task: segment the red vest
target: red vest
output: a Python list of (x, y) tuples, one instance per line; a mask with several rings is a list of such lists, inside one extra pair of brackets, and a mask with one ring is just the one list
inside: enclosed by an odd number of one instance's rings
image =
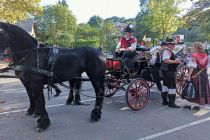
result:
[(136, 42), (136, 39), (133, 37), (128, 40), (127, 41), (125, 37), (121, 37), (120, 40), (121, 44), (121, 48), (127, 48), (131, 46), (131, 44)]

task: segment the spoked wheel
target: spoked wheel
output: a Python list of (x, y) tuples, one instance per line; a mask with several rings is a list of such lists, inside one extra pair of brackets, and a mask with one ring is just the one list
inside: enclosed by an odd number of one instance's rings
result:
[(115, 81), (109, 80), (108, 79), (105, 83), (105, 86), (104, 97), (112, 97), (116, 92), (120, 85), (120, 83)]
[(150, 88), (154, 86), (155, 82), (147, 81), (147, 83), (149, 87)]
[(142, 79), (136, 79), (130, 83), (127, 88), (126, 95), (126, 101), (128, 105), (132, 110), (136, 111), (144, 108), (148, 102), (150, 94), (150, 90), (148, 85), (146, 81)]
[(189, 72), (189, 68), (186, 66), (185, 65), (178, 67), (178, 68), (176, 72), (176, 90), (177, 92), (181, 97), (182, 93), (182, 92), (186, 82), (186, 79), (184, 79), (188, 76)]

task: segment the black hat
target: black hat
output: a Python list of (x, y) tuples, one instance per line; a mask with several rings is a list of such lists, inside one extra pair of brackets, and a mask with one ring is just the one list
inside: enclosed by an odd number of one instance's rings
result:
[(160, 46), (163, 46), (168, 44), (164, 41), (162, 42), (161, 42)]
[(166, 43), (169, 44), (175, 44), (174, 39), (170, 38), (167, 37), (166, 39)]
[(124, 32), (131, 32), (129, 33), (133, 32), (133, 31), (130, 26), (131, 26), (131, 23), (130, 23), (124, 28)]

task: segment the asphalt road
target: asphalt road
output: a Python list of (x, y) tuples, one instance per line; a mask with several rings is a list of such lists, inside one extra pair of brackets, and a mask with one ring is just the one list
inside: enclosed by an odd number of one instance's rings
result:
[[(173, 109), (161, 105), (160, 95), (154, 86), (151, 90), (151, 96), (148, 104), (143, 110), (135, 111), (123, 108), (126, 107), (124, 92), (118, 92), (115, 97), (105, 99), (101, 121), (94, 123), (89, 122), (90, 113), (94, 105), (94, 99), (88, 97), (82, 96), (82, 100), (87, 105), (77, 106), (72, 105), (68, 106), (64, 105), (68, 95), (68, 90), (63, 88), (60, 96), (56, 97), (50, 96), (50, 101), (47, 100), (47, 92), (45, 91), (47, 111), (51, 120), (51, 127), (44, 132), (40, 133), (35, 132), (36, 119), (25, 115), (29, 102), (24, 88), (17, 79), (0, 79), (0, 140), (142, 140), (146, 139), (163, 140), (210, 140), (210, 106), (205, 106), (199, 111), (183, 109)], [(177, 104), (183, 106), (188, 103), (178, 97), (177, 100)], [(91, 84), (87, 82), (83, 84), (83, 89), (91, 89)], [(93, 91), (87, 91), (82, 93), (88, 95), (93, 95)]]

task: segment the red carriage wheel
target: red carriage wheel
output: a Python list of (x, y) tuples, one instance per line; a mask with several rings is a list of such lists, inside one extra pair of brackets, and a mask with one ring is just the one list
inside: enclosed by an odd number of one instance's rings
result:
[(150, 88), (154, 86), (155, 82), (147, 81), (147, 83), (149, 87)]
[(126, 93), (126, 101), (128, 105), (132, 110), (136, 111), (144, 108), (148, 102), (150, 94), (150, 90), (148, 85), (146, 81), (142, 79), (137, 79), (133, 81), (128, 85)]
[(188, 76), (189, 72), (189, 68), (187, 66), (183, 65), (183, 66), (178, 67), (176, 73), (176, 87), (177, 95), (178, 93), (181, 97), (183, 89), (186, 82), (186, 79), (184, 79)]
[(104, 97), (112, 97), (116, 92), (120, 85), (120, 83), (115, 81), (109, 80), (108, 79), (105, 83), (105, 86)]

